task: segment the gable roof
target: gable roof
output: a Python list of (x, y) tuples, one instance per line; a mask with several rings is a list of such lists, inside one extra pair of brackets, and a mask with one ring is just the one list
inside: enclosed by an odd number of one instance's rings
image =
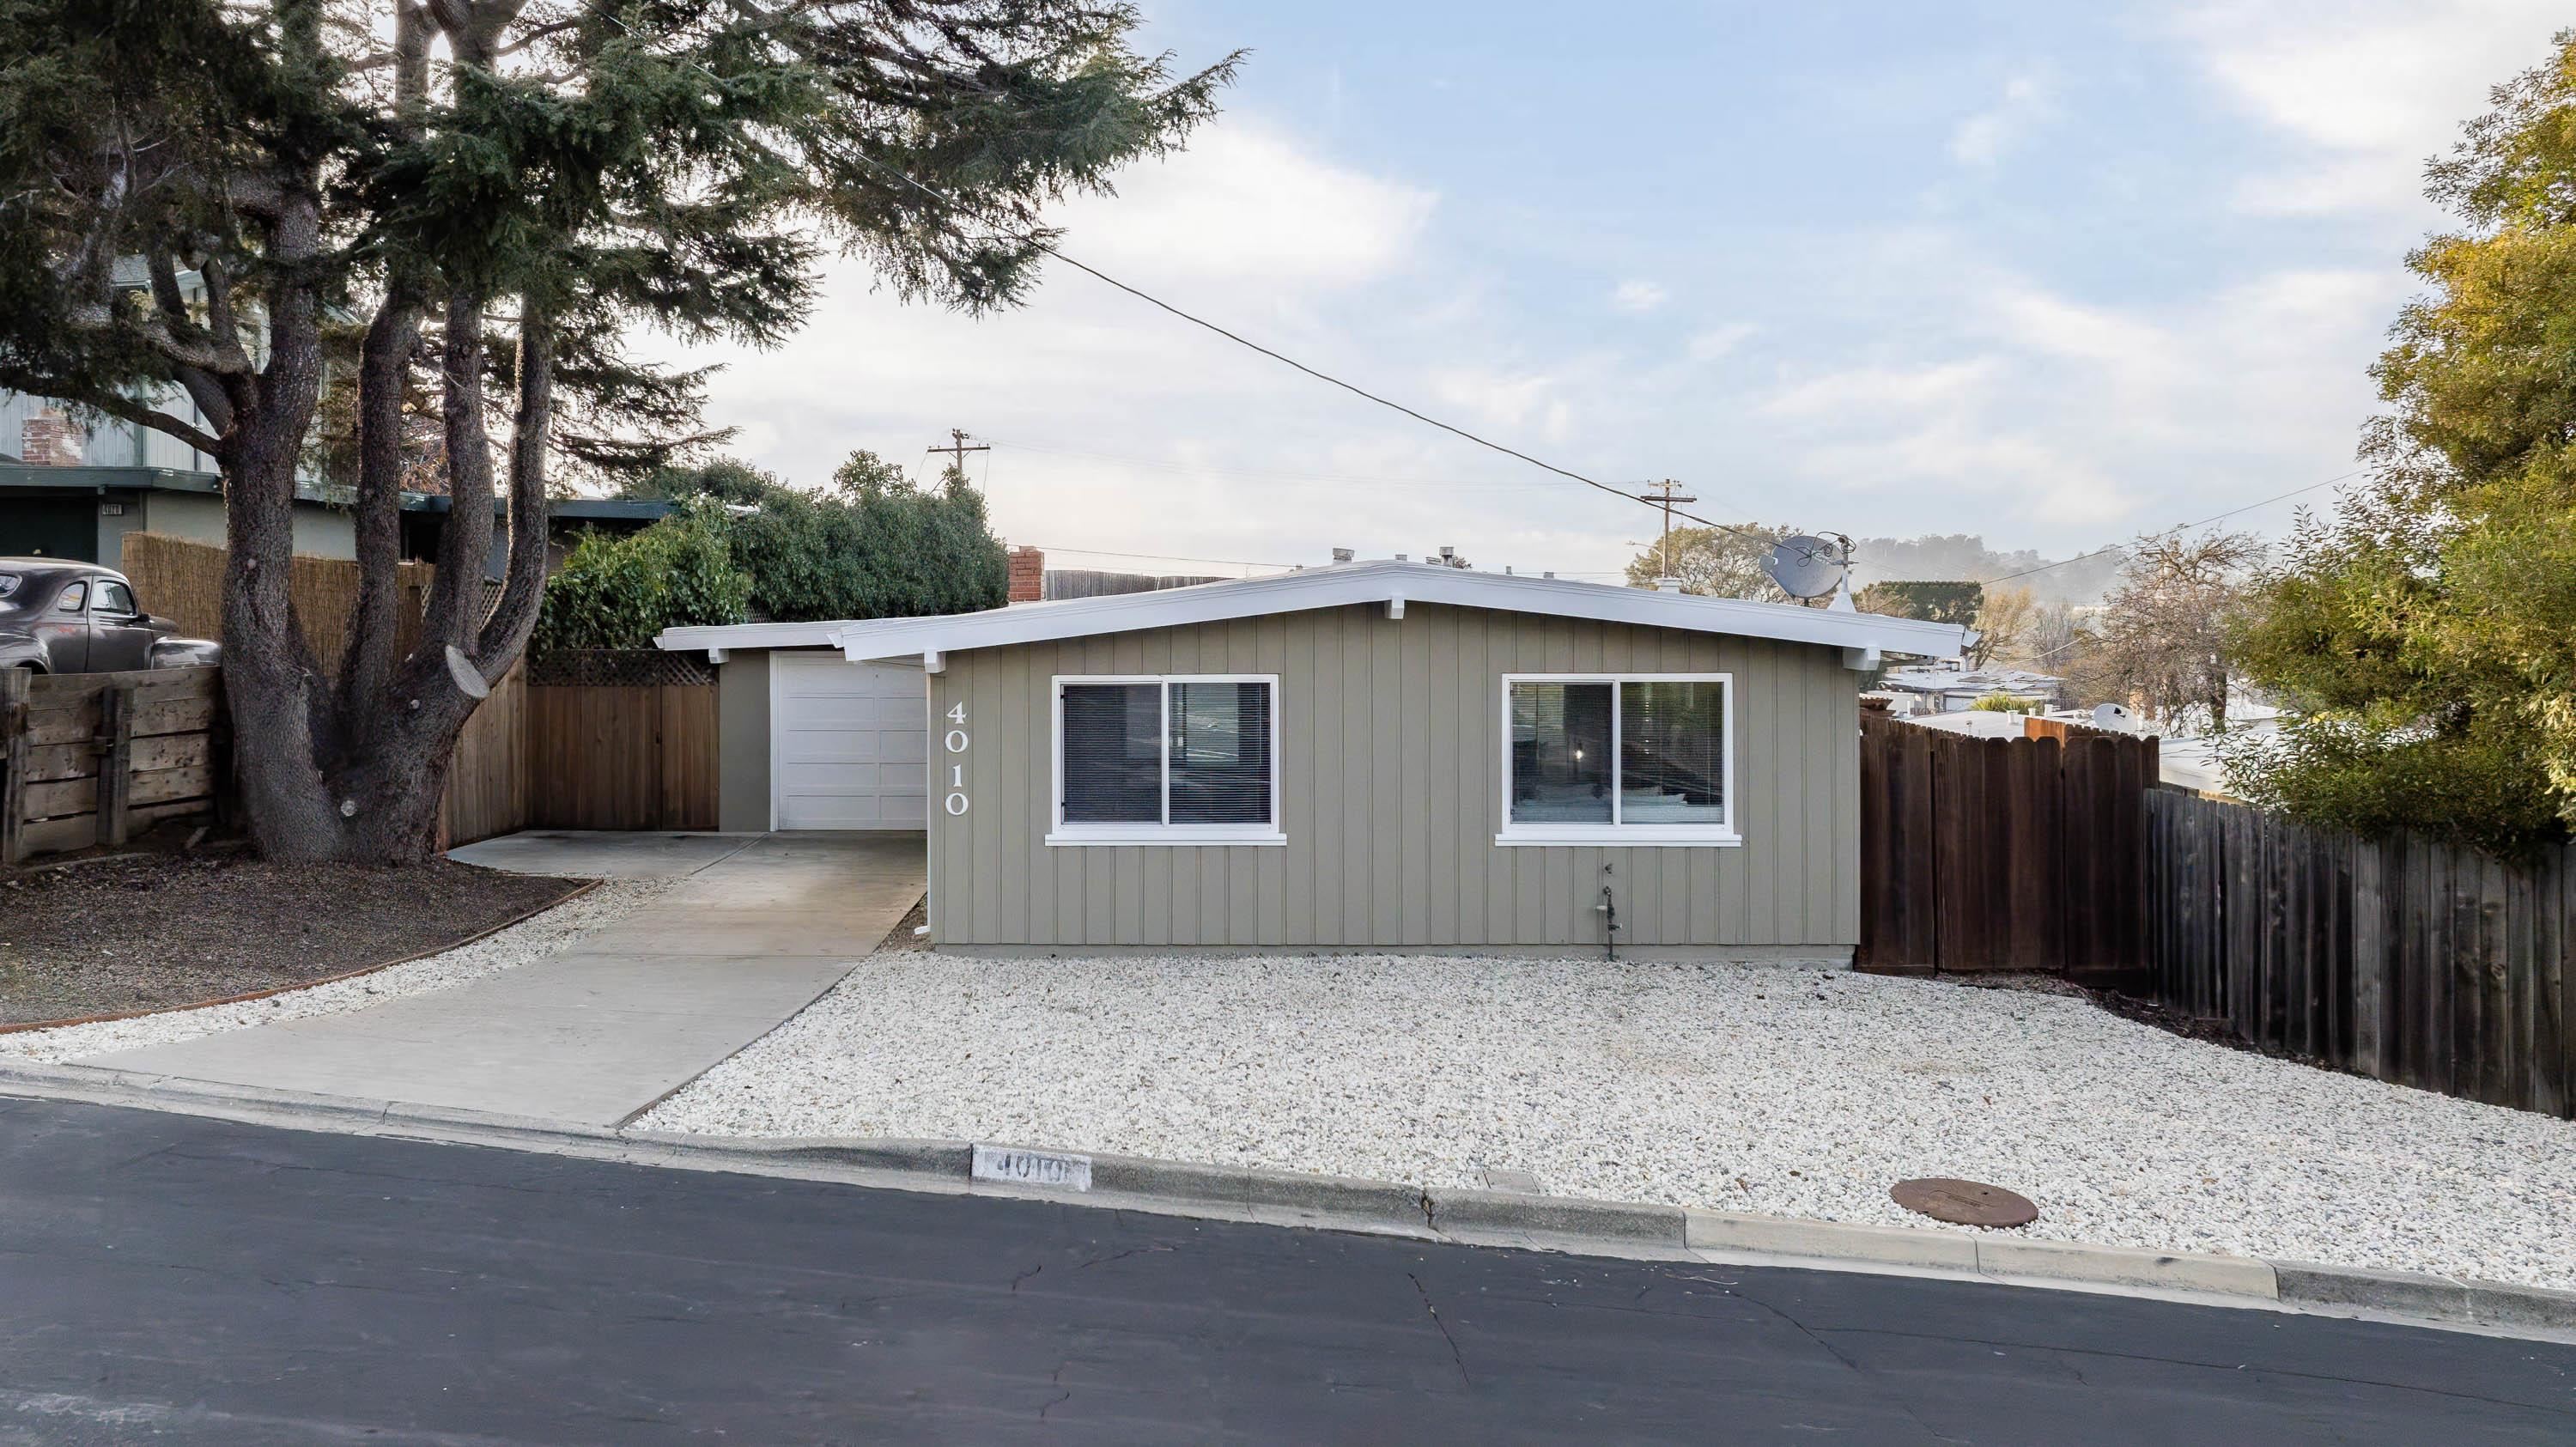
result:
[[(1842, 647), (1873, 662), (1879, 653), (1950, 657), (1966, 647), (1967, 631), (1961, 627), (1850, 611), (1666, 593), (1621, 586), (1468, 570), (1433, 564), (1389, 560), (1338, 564), (1271, 576), (1217, 582), (1152, 592), (1023, 604), (965, 614), (793, 626), (800, 642), (829, 640), (857, 662), (1201, 623), (1358, 604), (1399, 605), (1412, 602), (1554, 616)], [(744, 631), (778, 632), (778, 624), (668, 629), (655, 640), (665, 649), (777, 646), (785, 641)]]

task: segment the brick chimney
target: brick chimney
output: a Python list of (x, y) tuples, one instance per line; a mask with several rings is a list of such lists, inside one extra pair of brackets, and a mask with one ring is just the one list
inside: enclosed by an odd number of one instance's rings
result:
[(81, 464), (82, 435), (61, 412), (48, 408), (27, 417), (22, 425), (21, 459), (27, 464), (47, 466), (77, 466)]
[(1038, 547), (1024, 545), (1010, 549), (1008, 553), (1008, 582), (1006, 598), (1008, 603), (1036, 602), (1043, 599), (1045, 555)]

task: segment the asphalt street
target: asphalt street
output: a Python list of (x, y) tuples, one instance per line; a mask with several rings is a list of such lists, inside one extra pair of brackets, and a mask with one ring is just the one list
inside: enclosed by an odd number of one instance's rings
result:
[(592, 1162), (497, 1150), (273, 1129), (175, 1114), (0, 1099), (0, 1443), (1326, 1442), (2358, 1443), (2525, 1444), (2576, 1441), (2576, 1348), (2325, 1318), (1968, 1283), (1799, 1270), (1630, 1262)]

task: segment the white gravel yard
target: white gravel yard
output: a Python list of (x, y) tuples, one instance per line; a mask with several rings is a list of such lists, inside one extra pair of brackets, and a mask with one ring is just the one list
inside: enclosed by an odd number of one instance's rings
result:
[(1550, 1193), (1889, 1224), (1926, 1225), (1891, 1204), (1887, 1187), (1904, 1176), (1964, 1175), (2021, 1190), (2042, 1207), (2033, 1235), (2173, 1250), (2237, 1253), (2576, 1288), (2576, 1123), (2428, 1094), (2180, 1038), (2069, 998), (1782, 966), (1375, 956), (990, 961), (885, 952), (867, 959), (826, 997), (647, 1114), (639, 1127), (725, 1135), (960, 1138), (1464, 1186), (1482, 1165), (1530, 1170)]
[(221, 1032), (364, 1008), (396, 998), (444, 989), (553, 955), (590, 933), (620, 919), (672, 887), (673, 879), (608, 880), (587, 892), (484, 939), (428, 957), (335, 982), (307, 987), (236, 1004), (174, 1009), (127, 1019), (0, 1035), (0, 1054), (53, 1063), (118, 1050), (170, 1043)]

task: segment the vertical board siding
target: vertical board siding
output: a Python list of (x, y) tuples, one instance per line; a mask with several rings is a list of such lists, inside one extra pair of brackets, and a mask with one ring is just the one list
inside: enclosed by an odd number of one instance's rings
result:
[(2146, 797), (2147, 926), (2153, 992), (2172, 1008), (2219, 1021), (2250, 1043), (2311, 1056), (2374, 1078), (2495, 1104), (2566, 1116), (2576, 1112), (2576, 1037), (2571, 1037), (2570, 952), (2576, 949), (2576, 848), (2561, 846), (2527, 862), (2508, 863), (2409, 834), (2374, 840), (2310, 829), (2239, 806), (2158, 790)]
[[(969, 808), (965, 816), (931, 815), (933, 939), (955, 945), (1524, 946), (1601, 947), (1603, 883), (1615, 892), (1623, 945), (1851, 947), (1859, 930), (1860, 828), (1858, 770), (1857, 680), (1833, 649), (1415, 603), (1401, 621), (1370, 605), (951, 654), (931, 685), (936, 712), (967, 702)], [(1729, 787), (1745, 844), (1730, 848), (1497, 847), (1503, 812), (1502, 676), (1513, 672), (1728, 672), (1735, 678), (1736, 754)], [(1054, 818), (1053, 679), (1065, 674), (1277, 673), (1282, 847), (1049, 846), (1042, 841)], [(932, 750), (943, 780), (951, 756)]]

